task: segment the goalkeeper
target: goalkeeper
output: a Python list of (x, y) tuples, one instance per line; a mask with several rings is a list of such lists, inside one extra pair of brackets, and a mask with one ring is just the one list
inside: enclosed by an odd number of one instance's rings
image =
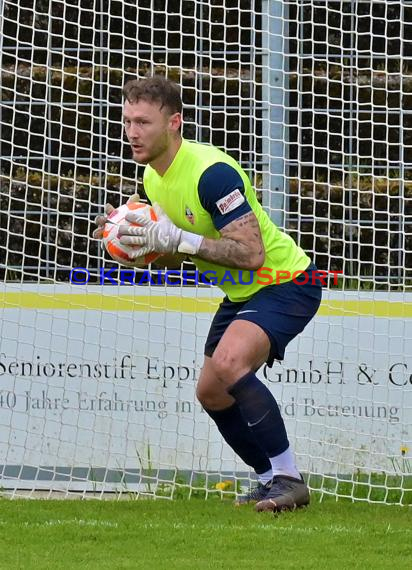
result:
[[(309, 491), (297, 468), (277, 402), (270, 391), (256, 376), (256, 371), (266, 362), (270, 368), (275, 360), (283, 360), (287, 344), (301, 332), (317, 312), (321, 298), (321, 285), (310, 275), (316, 268), (301, 248), (297, 246), (291, 237), (280, 231), (263, 210), (246, 174), (235, 160), (215, 147), (186, 140), (181, 137), (182, 101), (177, 85), (159, 76), (155, 77), (129, 81), (124, 86), (124, 127), (136, 163), (146, 164), (143, 181), (146, 194), (157, 211), (158, 222), (148, 221), (134, 211), (127, 216), (128, 221), (139, 223), (140, 227), (122, 225), (119, 230), (122, 243), (139, 246), (136, 257), (153, 252), (189, 256), (200, 271), (214, 271), (225, 297), (214, 318), (205, 344), (205, 358), (197, 386), (197, 397), (227, 443), (242, 460), (257, 473), (257, 484), (246, 495), (238, 497), (238, 503), (255, 502), (257, 511), (280, 511), (308, 505)], [(262, 266), (267, 273), (281, 271), (288, 275), (280, 284), (270, 284), (270, 279), (256, 273)], [(99, 227), (94, 235), (100, 239), (105, 218), (101, 216), (95, 220)], [(292, 281), (292, 275), (297, 271), (306, 273)], [(239, 270), (250, 277), (244, 284)], [(229, 269), (232, 276), (221, 280)]]

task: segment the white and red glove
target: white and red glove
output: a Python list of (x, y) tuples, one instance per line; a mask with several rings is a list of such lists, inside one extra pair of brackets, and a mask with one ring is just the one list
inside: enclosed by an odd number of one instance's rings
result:
[(152, 221), (138, 211), (132, 211), (126, 216), (126, 220), (131, 223), (139, 225), (120, 225), (119, 230), (120, 243), (129, 245), (140, 246), (136, 251), (136, 257), (155, 252), (163, 254), (170, 253), (174, 254), (177, 252), (195, 256), (198, 252), (204, 237), (194, 233), (185, 231), (177, 227), (164, 212), (156, 202), (153, 207), (157, 217), (157, 221)]

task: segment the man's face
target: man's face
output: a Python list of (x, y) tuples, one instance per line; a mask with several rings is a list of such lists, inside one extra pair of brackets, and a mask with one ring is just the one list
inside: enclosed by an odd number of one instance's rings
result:
[(180, 125), (180, 113), (171, 114), (167, 107), (160, 108), (160, 103), (154, 102), (153, 103), (142, 100), (132, 103), (126, 100), (124, 105), (123, 116), (126, 136), (131, 146), (133, 154), (133, 158), (136, 162), (144, 164), (151, 163), (168, 150), (173, 135), (178, 129)]

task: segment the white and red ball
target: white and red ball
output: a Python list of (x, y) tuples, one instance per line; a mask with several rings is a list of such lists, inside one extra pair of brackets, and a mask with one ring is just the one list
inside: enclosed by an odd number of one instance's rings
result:
[(106, 250), (112, 258), (120, 264), (128, 267), (145, 266), (156, 260), (161, 255), (155, 252), (135, 258), (131, 257), (131, 252), (135, 253), (139, 246), (126, 245), (121, 243), (118, 237), (119, 225), (140, 225), (128, 222), (125, 218), (129, 212), (139, 210), (139, 214), (141, 214), (153, 221), (157, 221), (156, 215), (152, 207), (146, 204), (136, 202), (132, 202), (121, 206), (113, 211), (108, 217), (109, 223), (106, 222), (103, 233), (103, 242)]

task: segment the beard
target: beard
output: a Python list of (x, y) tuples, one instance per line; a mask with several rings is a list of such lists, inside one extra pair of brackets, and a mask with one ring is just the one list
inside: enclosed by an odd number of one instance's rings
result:
[(137, 162), (144, 164), (148, 164), (154, 161), (167, 151), (169, 144), (169, 140), (167, 134), (163, 139), (155, 144), (148, 148), (143, 145), (141, 150), (135, 150), (132, 146), (133, 159)]

